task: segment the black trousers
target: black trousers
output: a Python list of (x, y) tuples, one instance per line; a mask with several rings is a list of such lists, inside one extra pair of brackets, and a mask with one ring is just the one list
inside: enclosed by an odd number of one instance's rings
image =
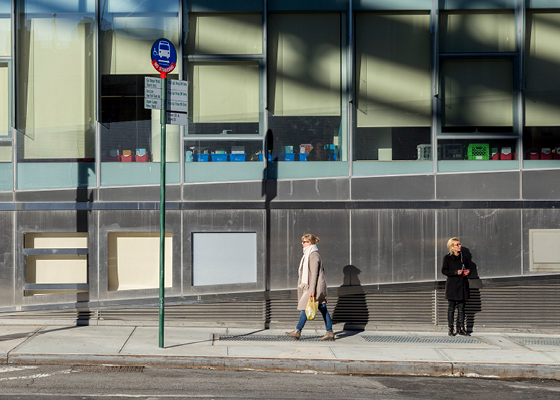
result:
[(449, 305), (448, 306), (448, 327), (453, 329), (454, 325), (454, 315), (455, 307), (457, 307), (458, 311), (457, 329), (464, 328), (465, 312), (464, 313), (465, 304), (465, 300), (448, 300)]

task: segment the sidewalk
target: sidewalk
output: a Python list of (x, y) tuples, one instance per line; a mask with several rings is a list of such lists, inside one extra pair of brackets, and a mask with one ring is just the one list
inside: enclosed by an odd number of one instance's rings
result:
[(513, 377), (560, 379), (560, 335), (519, 333), (476, 333), (469, 337), (449, 337), (443, 332), (334, 331), (338, 340), (332, 342), (322, 342), (317, 339), (325, 332), (306, 329), (299, 341), (286, 337), (283, 330), (258, 330), (242, 329), (165, 327), (165, 348), (159, 348), (158, 327), (108, 326), (63, 327), (59, 326), (0, 326), (0, 363), (21, 364), (97, 364), (192, 368), (245, 369), (284, 371), (308, 371), (338, 373), (407, 375)]

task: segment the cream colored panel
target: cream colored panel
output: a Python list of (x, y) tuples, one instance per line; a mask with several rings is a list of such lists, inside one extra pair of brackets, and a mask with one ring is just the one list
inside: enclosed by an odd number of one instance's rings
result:
[(430, 63), (430, 14), (358, 14), (356, 20), (356, 76), (358, 92), (357, 127), (414, 127), (431, 126), (431, 86)]
[(12, 146), (11, 143), (0, 143), (0, 163), (11, 163), (13, 158)]
[(270, 14), (268, 43), (269, 49), (269, 109), (275, 116), (341, 116), (341, 37), (340, 15), (336, 13), (314, 14)]
[(513, 79), (512, 64), (510, 60), (446, 60), (442, 64), (444, 99), (442, 107), (444, 126), (513, 126)]
[(11, 56), (11, 18), (0, 18), (0, 56)]
[[(109, 291), (124, 290), (151, 289), (159, 287), (159, 233), (119, 232), (109, 233)], [(172, 234), (166, 232), (165, 243), (165, 287), (172, 287)]]
[[(139, 17), (131, 18), (125, 17), (113, 19), (115, 32), (104, 33), (109, 39), (104, 39), (102, 44), (103, 60), (110, 60), (110, 70), (106, 71), (107, 64), (102, 70), (104, 74), (131, 74), (144, 75), (157, 73), (151, 63), (151, 49), (154, 42), (162, 37), (170, 39), (178, 51), (178, 25), (177, 18), (165, 18)], [(178, 56), (175, 72), (179, 70), (181, 64)]]
[[(71, 158), (94, 157), (93, 150), (86, 154), (86, 135), (93, 135), (93, 109), (92, 105), (93, 89), (93, 35), (90, 31), (92, 22), (78, 25), (72, 20), (44, 18), (31, 20), (31, 39), (29, 45), (28, 79), (26, 108), (26, 121), (24, 143), (24, 159)], [(57, 37), (67, 39), (57, 41)]]
[(440, 52), (512, 52), (516, 51), (515, 37), (515, 23), (513, 11), (501, 12), (486, 11), (463, 11), (441, 12), (440, 23)]
[(189, 13), (188, 49), (189, 54), (262, 54), (262, 14), (243, 14), (239, 13), (231, 14), (197, 14)]
[(9, 92), (9, 76), (8, 69), (6, 64), (0, 64), (0, 136), (9, 136), (9, 103), (10, 99)]
[(27, 233), (24, 237), (24, 244), (25, 248), (44, 249), (81, 248), (88, 248), (88, 233)]
[(530, 271), (553, 272), (560, 271), (560, 229), (548, 229), (544, 230), (530, 229), (529, 232), (530, 258)]
[(72, 283), (88, 283), (87, 270), (87, 255), (60, 255), (55, 257), (51, 256), (27, 256), (26, 261), (26, 283), (41, 284)]
[[(168, 125), (166, 127), (166, 162), (179, 162), (180, 130), (178, 125)], [(151, 114), (152, 116), (151, 123), (152, 131), (152, 158), (153, 162), (160, 162), (161, 158), (161, 126), (160, 122), (161, 110), (152, 110)]]
[(560, 126), (560, 75), (558, 71), (560, 63), (560, 49), (559, 45), (560, 29), (560, 13), (528, 13), (527, 57), (526, 62), (527, 71), (526, 78), (527, 86), (525, 92), (525, 112), (526, 126)]
[(189, 105), (192, 109), (193, 122), (197, 123), (206, 122), (259, 122), (259, 66), (255, 63), (243, 63), (219, 63), (191, 65), (192, 100)]

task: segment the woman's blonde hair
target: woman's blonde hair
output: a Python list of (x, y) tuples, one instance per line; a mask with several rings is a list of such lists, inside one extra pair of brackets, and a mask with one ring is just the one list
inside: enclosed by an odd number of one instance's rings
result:
[(449, 250), (449, 254), (453, 254), (453, 252), (452, 248), (455, 243), (461, 241), (458, 238), (454, 237), (453, 237), (449, 239), (447, 243), (447, 247)]
[(320, 240), (319, 238), (312, 234), (304, 234), (302, 237), (302, 241), (308, 241), (313, 245), (317, 244)]

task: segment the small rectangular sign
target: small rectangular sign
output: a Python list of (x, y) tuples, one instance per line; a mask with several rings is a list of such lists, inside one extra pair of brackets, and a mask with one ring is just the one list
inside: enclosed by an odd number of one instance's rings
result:
[(159, 89), (153, 89), (145, 87), (145, 97), (151, 99), (161, 99), (161, 88)]
[(174, 80), (169, 80), (170, 84), (168, 85), (171, 89), (172, 90), (179, 91), (188, 92), (188, 81)]
[(187, 125), (188, 123), (188, 115), (185, 113), (177, 113), (167, 112), (167, 116), (166, 114), (167, 120), (166, 124), (179, 125)]
[(184, 112), (188, 112), (188, 103), (185, 101), (168, 100), (167, 103), (167, 107), (169, 111)]
[(161, 109), (161, 100), (157, 99), (144, 98), (144, 108), (147, 109)]
[(145, 77), (145, 88), (158, 89), (161, 91), (161, 78), (147, 77)]

